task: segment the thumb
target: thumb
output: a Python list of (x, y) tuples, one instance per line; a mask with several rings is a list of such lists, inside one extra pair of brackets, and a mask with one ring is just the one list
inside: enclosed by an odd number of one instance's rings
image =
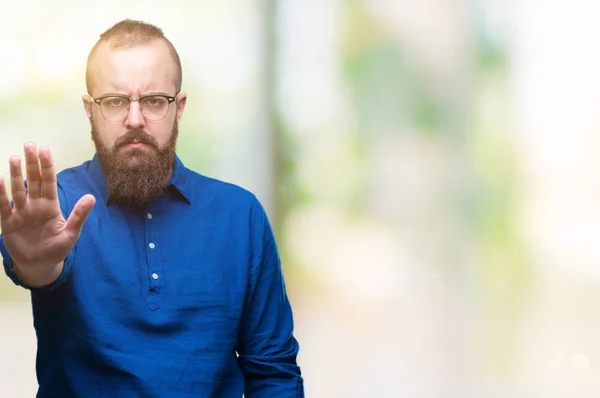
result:
[(84, 223), (86, 220), (91, 210), (95, 204), (95, 196), (88, 194), (86, 194), (76, 203), (72, 211), (67, 220), (66, 229), (74, 234), (79, 235)]

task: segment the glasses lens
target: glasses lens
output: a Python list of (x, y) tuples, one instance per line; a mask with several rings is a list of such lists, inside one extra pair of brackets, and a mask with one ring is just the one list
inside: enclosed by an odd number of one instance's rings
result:
[(156, 95), (158, 96), (150, 96), (143, 98), (140, 102), (141, 110), (142, 114), (146, 119), (151, 120), (158, 120), (162, 119), (166, 116), (169, 107), (169, 103), (168, 99), (162, 96)]
[(112, 121), (118, 121), (123, 119), (127, 116), (129, 105), (129, 100), (125, 98), (121, 97), (107, 97), (102, 100), (101, 105), (101, 110), (103, 115), (107, 120)]

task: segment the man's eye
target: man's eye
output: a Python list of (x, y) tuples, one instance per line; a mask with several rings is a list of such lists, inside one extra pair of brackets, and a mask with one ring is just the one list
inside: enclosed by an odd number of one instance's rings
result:
[(125, 103), (124, 99), (120, 98), (111, 98), (106, 101), (108, 106), (115, 107), (119, 107), (124, 105)]
[(163, 97), (150, 97), (144, 99), (144, 105), (155, 107), (160, 107), (164, 105), (166, 101)]

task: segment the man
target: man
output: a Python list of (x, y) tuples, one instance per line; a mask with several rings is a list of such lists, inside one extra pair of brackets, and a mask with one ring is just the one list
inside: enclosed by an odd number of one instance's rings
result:
[(242, 397), (304, 397), (303, 380), (296, 361), (299, 346), (293, 335), (293, 316), (286, 292), (276, 244), (266, 213), (254, 195), (242, 188), (197, 174), (184, 166), (175, 152), (179, 122), (186, 103), (186, 94), (180, 92), (182, 76), (178, 53), (159, 28), (141, 21), (123, 20), (102, 34), (89, 55), (86, 75), (87, 93), (82, 97), (96, 151), (91, 161), (55, 174), (50, 150), (28, 142), (24, 148), (26, 176), (22, 176), (20, 157), (10, 158), (11, 204), (4, 180), (0, 179), (1, 252), (6, 273), (16, 284), (30, 290), (38, 345), (36, 368), (39, 385), (38, 397)]

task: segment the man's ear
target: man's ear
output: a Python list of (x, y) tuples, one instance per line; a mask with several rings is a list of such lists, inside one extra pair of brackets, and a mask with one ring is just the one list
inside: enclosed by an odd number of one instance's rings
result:
[(81, 98), (83, 103), (84, 109), (89, 120), (90, 119), (91, 121), (92, 115), (92, 109), (93, 103), (90, 96), (87, 94), (83, 94)]
[(177, 121), (179, 121), (183, 113), (186, 104), (187, 98), (187, 94), (185, 93), (181, 93), (177, 95), (176, 100), (176, 115)]

